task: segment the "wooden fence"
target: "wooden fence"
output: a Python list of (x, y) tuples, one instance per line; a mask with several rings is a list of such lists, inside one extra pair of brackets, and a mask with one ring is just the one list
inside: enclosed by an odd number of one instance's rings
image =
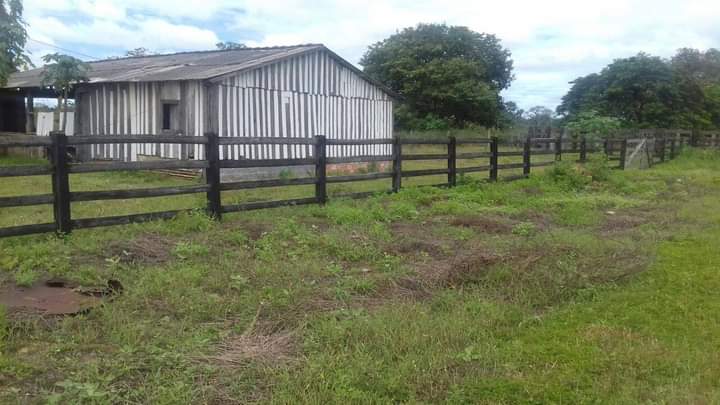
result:
[[(52, 204), (54, 222), (0, 228), (0, 237), (5, 237), (48, 232), (66, 234), (77, 229), (134, 223), (171, 218), (186, 210), (178, 210), (93, 218), (73, 219), (71, 213), (72, 202), (77, 202), (170, 196), (201, 193), (206, 193), (208, 215), (219, 220), (224, 213), (292, 205), (323, 204), (328, 200), (327, 184), (384, 179), (391, 179), (391, 187), (384, 192), (397, 192), (402, 186), (403, 178), (425, 176), (447, 175), (447, 181), (441, 185), (452, 187), (456, 185), (458, 175), (470, 173), (486, 172), (489, 181), (510, 180), (527, 177), (533, 168), (551, 165), (568, 153), (579, 154), (578, 162), (585, 162), (588, 153), (603, 151), (610, 160), (619, 161), (617, 168), (623, 169), (627, 151), (628, 139), (608, 139), (601, 145), (590, 145), (586, 139), (566, 140), (559, 138), (528, 138), (521, 144), (521, 151), (501, 151), (498, 139), (400, 139), (339, 140), (318, 136), (311, 138), (269, 138), (219, 137), (212, 132), (200, 137), (171, 135), (138, 135), (66, 136), (61, 132), (54, 132), (48, 137), (17, 137), (0, 141), (0, 147), (48, 147), (49, 164), (0, 167), (0, 177), (50, 175), (52, 180), (51, 194), (0, 197), (0, 208)], [(168, 187), (95, 191), (70, 191), (69, 174), (97, 172), (162, 169), (205, 169), (205, 184)], [(205, 160), (175, 160), (128, 162), (113, 161), (75, 163), (68, 160), (67, 148), (82, 145), (136, 143), (198, 144), (205, 145)], [(218, 155), (221, 145), (310, 145), (313, 151), (312, 157), (300, 159), (241, 160), (221, 160)], [(221, 191), (241, 190), (292, 185), (315, 185), (314, 197), (223, 205)], [(220, 180), (220, 169), (299, 166), (314, 165), (314, 176), (298, 178), (226, 182)], [(381, 156), (328, 157), (327, 150), (328, 145), (392, 145), (392, 154)], [(333, 164), (376, 162), (392, 162), (392, 170), (388, 172), (327, 176), (327, 166)], [(655, 152), (659, 161), (674, 157), (683, 143), (682, 137), (661, 141), (662, 149)], [(403, 170), (403, 161), (445, 161), (448, 165), (443, 168)], [(441, 145), (447, 148), (445, 153), (405, 153), (402, 147), (407, 145)], [(457, 153), (460, 145), (479, 145), (488, 147), (488, 152)], [(487, 164), (458, 168), (458, 162), (486, 159)], [(522, 169), (522, 174), (500, 178), (499, 171)], [(521, 163), (498, 163), (501, 157), (523, 158)], [(378, 192), (347, 193), (343, 197), (360, 198)], [(539, 155), (550, 155), (554, 160), (535, 162), (532, 158)]]

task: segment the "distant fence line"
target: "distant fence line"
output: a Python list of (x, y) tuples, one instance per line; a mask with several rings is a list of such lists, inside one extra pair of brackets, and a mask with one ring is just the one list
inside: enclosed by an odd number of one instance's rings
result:
[[(460, 139), (453, 137), (441, 139), (383, 139), (349, 140), (328, 139), (324, 136), (309, 138), (269, 138), (219, 137), (214, 133), (192, 137), (173, 135), (137, 135), (67, 136), (62, 132), (52, 132), (49, 137), (20, 136), (0, 141), (0, 147), (45, 147), (49, 149), (50, 164), (0, 167), (0, 177), (51, 175), (52, 194), (0, 197), (0, 208), (52, 204), (54, 222), (0, 228), (0, 237), (5, 237), (48, 232), (66, 234), (78, 229), (143, 222), (158, 219), (170, 219), (190, 209), (93, 218), (71, 219), (71, 202), (78, 202), (167, 196), (206, 193), (208, 216), (220, 220), (224, 213), (292, 205), (323, 204), (328, 201), (327, 184), (384, 179), (391, 179), (391, 187), (384, 192), (396, 192), (401, 189), (403, 178), (423, 176), (446, 175), (448, 181), (440, 185), (454, 187), (459, 174), (487, 172), (489, 182), (499, 180), (498, 173), (503, 170), (522, 169), (522, 174), (500, 179), (509, 180), (528, 177), (532, 168), (551, 165), (567, 153), (579, 154), (579, 162), (586, 161), (588, 153), (603, 152), (612, 161), (618, 161), (617, 168), (625, 169), (629, 139), (605, 139), (601, 145), (590, 144), (586, 138), (567, 140), (560, 138), (526, 138), (522, 145), (522, 151), (501, 151), (497, 136), (487, 139)], [(135, 170), (168, 170), (173, 169), (205, 169), (205, 184), (182, 186), (100, 191), (70, 191), (69, 174)], [(81, 145), (125, 144), (126, 143), (145, 143), (192, 144), (205, 145), (205, 159), (128, 162), (117, 161), (72, 163), (68, 158), (68, 147)], [(237, 144), (250, 145), (308, 145), (313, 152), (311, 157), (293, 159), (221, 160), (219, 154), (220, 146)], [(315, 185), (314, 197), (223, 205), (220, 192), (294, 185)], [(282, 167), (314, 165), (314, 176), (300, 178), (226, 182), (220, 181), (220, 170), (226, 168)], [(391, 145), (391, 154), (382, 156), (329, 157), (326, 147), (338, 145)], [(388, 172), (327, 176), (327, 166), (333, 164), (380, 162), (392, 162), (392, 170)], [(661, 138), (652, 159), (659, 162), (674, 158), (681, 147), (690, 144), (705, 146), (690, 137), (676, 136), (671, 138)], [(446, 168), (403, 170), (403, 161), (446, 161)], [(446, 153), (404, 153), (404, 145), (441, 145), (447, 148)], [(457, 153), (457, 145), (488, 145), (489, 152)], [(458, 168), (458, 162), (469, 159), (487, 159), (487, 164)], [(381, 192), (346, 193), (338, 197), (360, 198)], [(499, 163), (499, 157), (522, 157), (522, 163)], [(534, 162), (532, 156), (548, 155), (554, 157), (552, 161)], [(719, 146), (720, 140), (715, 138), (710, 145)]]

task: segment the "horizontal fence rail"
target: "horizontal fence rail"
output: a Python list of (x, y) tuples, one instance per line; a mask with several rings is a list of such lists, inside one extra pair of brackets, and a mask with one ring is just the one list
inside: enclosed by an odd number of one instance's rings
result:
[[(430, 176), (447, 176), (447, 181), (439, 185), (456, 186), (458, 175), (486, 172), (488, 181), (525, 179), (533, 168), (549, 166), (562, 159), (564, 154), (579, 154), (578, 162), (585, 162), (589, 153), (602, 152), (612, 161), (618, 161), (618, 168), (625, 169), (629, 143), (634, 147), (636, 141), (623, 138), (606, 139), (597, 144), (586, 139), (528, 138), (514, 145), (521, 150), (501, 150), (498, 138), (370, 139), (327, 139), (324, 135), (308, 138), (254, 137), (219, 137), (212, 132), (201, 136), (185, 136), (177, 134), (147, 135), (86, 135), (66, 136), (61, 132), (53, 132), (49, 137), (15, 136), (0, 139), (0, 147), (47, 147), (50, 164), (0, 167), (0, 177), (51, 175), (53, 193), (0, 198), (0, 208), (19, 207), (52, 204), (54, 222), (0, 228), (0, 237), (5, 237), (50, 232), (65, 234), (77, 229), (144, 222), (159, 219), (169, 219), (195, 209), (187, 209), (93, 218), (72, 219), (70, 203), (94, 201), (160, 197), (205, 193), (207, 204), (205, 210), (209, 216), (218, 219), (225, 213), (277, 207), (325, 203), (328, 199), (326, 185), (386, 179), (391, 179), (391, 188), (385, 191), (359, 192), (335, 195), (344, 198), (361, 198), (385, 192), (396, 192), (401, 189), (403, 178)], [(69, 174), (140, 170), (170, 170), (175, 169), (204, 169), (205, 184), (148, 188), (91, 191), (70, 191)], [(113, 161), (72, 163), (68, 158), (68, 147), (78, 145), (124, 144), (123, 143), (186, 144), (206, 145), (204, 160), (159, 160), (132, 162)], [(221, 160), (219, 154), (221, 145), (308, 145), (312, 151), (307, 158), (289, 159), (251, 159)], [(222, 205), (222, 191), (242, 190), (303, 185), (314, 186), (314, 195), (310, 197), (270, 201), (256, 201)], [(220, 169), (288, 167), (307, 166), (314, 169), (313, 175), (297, 178), (221, 182)], [(720, 139), (685, 135), (678, 132), (672, 137), (655, 138), (650, 157), (651, 164), (675, 158), (684, 145), (705, 146), (720, 146)], [(360, 145), (392, 145), (392, 154), (339, 157), (328, 156), (327, 146), (355, 146)], [(373, 162), (388, 162), (392, 165), (389, 171), (357, 174), (327, 175), (328, 165)], [(403, 161), (447, 162), (441, 168), (403, 169)], [(407, 153), (422, 146), (442, 146), (446, 151)], [(458, 152), (458, 146), (486, 147), (488, 151)], [(514, 174), (499, 178), (499, 171), (516, 170)], [(533, 157), (543, 157), (547, 160), (536, 161)]]

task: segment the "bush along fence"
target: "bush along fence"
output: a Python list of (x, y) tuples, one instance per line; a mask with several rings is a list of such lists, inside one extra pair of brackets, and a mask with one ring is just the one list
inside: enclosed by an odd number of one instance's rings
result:
[[(54, 222), (0, 228), (0, 237), (6, 237), (48, 232), (66, 234), (76, 229), (125, 224), (172, 218), (189, 209), (93, 218), (72, 219), (71, 211), (72, 203), (78, 202), (169, 196), (206, 193), (208, 215), (219, 220), (224, 213), (292, 205), (323, 204), (328, 201), (327, 184), (386, 179), (391, 180), (391, 187), (384, 192), (397, 192), (402, 186), (403, 178), (425, 176), (448, 176), (442, 186), (456, 186), (458, 175), (487, 172), (487, 181), (510, 180), (527, 177), (533, 168), (551, 165), (568, 153), (578, 154), (580, 162), (585, 162), (589, 153), (604, 152), (610, 160), (618, 161), (617, 168), (624, 169), (630, 141), (626, 139), (609, 139), (598, 145), (585, 139), (564, 140), (560, 138), (527, 138), (518, 150), (502, 150), (497, 138), (483, 139), (399, 139), (338, 140), (319, 136), (312, 138), (271, 138), (219, 137), (212, 132), (202, 136), (156, 135), (138, 135), (66, 136), (61, 132), (54, 132), (48, 137), (23, 136), (0, 141), (0, 147), (44, 147), (48, 149), (50, 165), (31, 165), (0, 167), (0, 177), (50, 175), (52, 180), (52, 194), (0, 197), (0, 208), (52, 204)], [(201, 169), (205, 171), (205, 183), (185, 186), (95, 191), (71, 191), (68, 174), (119, 171), (146, 170), (171, 170), (175, 169)], [(74, 163), (68, 157), (68, 148), (87, 145), (132, 144), (132, 143), (173, 144), (205, 144), (205, 160), (170, 160), (129, 162), (111, 161)], [(219, 150), (223, 145), (309, 145), (313, 151), (310, 157), (298, 159), (242, 160), (220, 160)], [(223, 205), (221, 196), (223, 191), (241, 190), (294, 185), (314, 185), (313, 197)], [(314, 175), (300, 178), (221, 182), (220, 169), (271, 167), (285, 167), (289, 166), (314, 166)], [(327, 165), (370, 162), (392, 162), (392, 170), (385, 172), (328, 176)], [(338, 157), (328, 156), (327, 146), (392, 145), (391, 155)], [(654, 160), (659, 161), (674, 157), (685, 142), (680, 138), (659, 140), (660, 149), (656, 148)], [(448, 162), (444, 168), (405, 170), (402, 164), (407, 161), (433, 161)], [(405, 153), (429, 145), (446, 147), (446, 153)], [(459, 147), (482, 146), (486, 152), (457, 152)], [(379, 192), (365, 192), (340, 195), (352, 198), (364, 197)], [(514, 170), (523, 172), (519, 175), (499, 177), (501, 171)], [(536, 162), (532, 157), (546, 154), (553, 160)], [(505, 157), (512, 157), (521, 162), (499, 163)], [(458, 162), (475, 164), (479, 161), (486, 164), (459, 167)]]

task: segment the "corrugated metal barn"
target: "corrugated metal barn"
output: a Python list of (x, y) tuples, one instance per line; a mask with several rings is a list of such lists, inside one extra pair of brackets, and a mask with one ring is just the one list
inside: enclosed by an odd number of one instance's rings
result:
[[(190, 136), (201, 135), (207, 131), (213, 131), (224, 137), (308, 137), (324, 135), (331, 139), (366, 139), (391, 138), (393, 126), (393, 93), (370, 79), (361, 71), (322, 45), (312, 44), (298, 46), (195, 52), (117, 59), (91, 62), (90, 81), (76, 85), (74, 92), (76, 107), (74, 118), (75, 132), (89, 135), (177, 133)], [(83, 158), (134, 161), (145, 157), (168, 158), (203, 158), (202, 146), (132, 144), (128, 145), (97, 145), (81, 153)], [(312, 153), (305, 145), (231, 145), (222, 147), (220, 159), (244, 159), (301, 158)], [(25, 120), (32, 122), (32, 97), (47, 97), (51, 91), (42, 86), (42, 68), (13, 74), (4, 90), (6, 94), (28, 99)], [(377, 155), (390, 153), (387, 145), (366, 146), (328, 146), (329, 156)]]

